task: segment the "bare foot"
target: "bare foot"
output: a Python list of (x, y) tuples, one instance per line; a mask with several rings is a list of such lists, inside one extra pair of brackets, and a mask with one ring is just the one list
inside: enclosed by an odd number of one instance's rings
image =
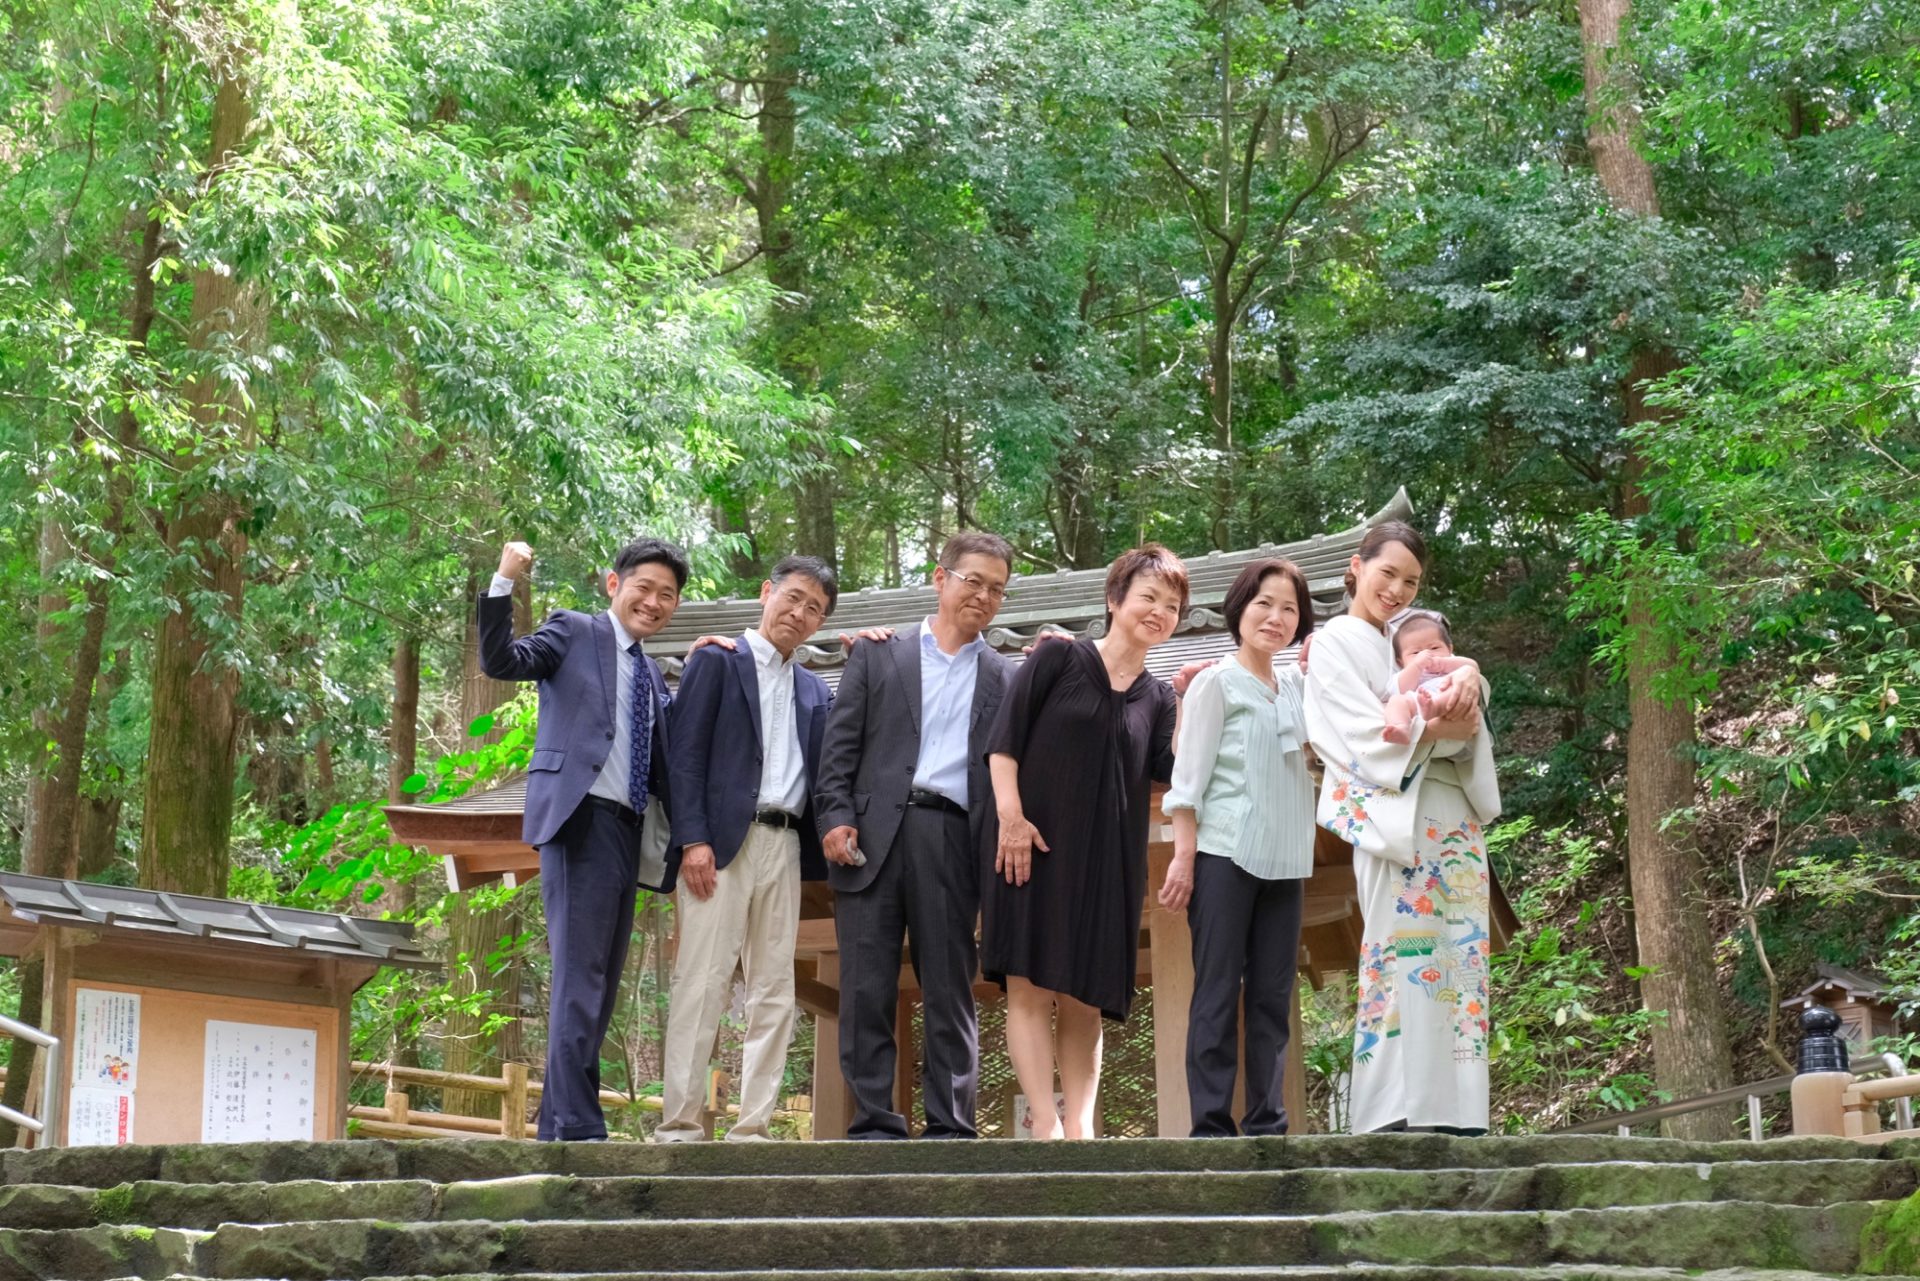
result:
[(1410, 740), (1409, 727), (1388, 724), (1383, 730), (1382, 737), (1386, 742), (1398, 745), (1407, 744)]

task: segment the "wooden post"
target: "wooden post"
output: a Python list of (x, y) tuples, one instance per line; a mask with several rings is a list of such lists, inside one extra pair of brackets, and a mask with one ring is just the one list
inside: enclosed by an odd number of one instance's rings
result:
[(1297, 975), (1289, 1004), (1289, 1034), (1285, 1056), (1283, 1090), (1283, 1102), (1287, 1111), (1290, 1134), (1303, 1134), (1316, 1132), (1308, 1111), (1304, 1046), (1304, 1033), (1300, 985), (1308, 981), (1302, 969)]
[(711, 1141), (715, 1136), (714, 1131), (716, 1118), (725, 1108), (731, 1084), (726, 1074), (718, 1069), (712, 1069), (709, 1074), (707, 1092), (702, 1114), (702, 1127), (705, 1138)]
[(502, 1075), (507, 1087), (502, 1097), (500, 1116), (502, 1137), (512, 1140), (526, 1139), (526, 1126), (528, 1067), (523, 1063), (511, 1061), (502, 1064)]
[(389, 1088), (385, 1094), (385, 1107), (388, 1115), (387, 1119), (394, 1124), (403, 1125), (410, 1124), (410, 1098), (406, 1091)]
[(903, 992), (897, 999), (895, 1035), (897, 1055), (894, 1093), (896, 1109), (906, 1120), (909, 1133), (912, 1129), (914, 1102), (914, 1081), (916, 1054), (913, 1032), (914, 996)]
[(845, 1139), (849, 1114), (849, 1097), (839, 1060), (839, 1041), (838, 1018), (826, 1015), (815, 1015), (815, 1050), (812, 1091), (812, 1138), (818, 1140)]
[[(1159, 1137), (1188, 1137), (1192, 1121), (1185, 1071), (1185, 1061), (1189, 1011), (1194, 985), (1190, 932), (1184, 912), (1175, 913), (1156, 906), (1147, 912), (1151, 951), (1150, 961), (1153, 995), (1153, 1025), (1158, 1133)], [(1150, 875), (1149, 884), (1157, 884)]]

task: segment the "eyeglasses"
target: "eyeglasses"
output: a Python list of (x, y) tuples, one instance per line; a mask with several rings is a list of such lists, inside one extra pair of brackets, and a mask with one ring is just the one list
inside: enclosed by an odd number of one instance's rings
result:
[(975, 595), (984, 595), (996, 604), (1004, 601), (1007, 594), (1007, 588), (1001, 585), (989, 584), (984, 580), (945, 566), (940, 566), (948, 576), (961, 582)]

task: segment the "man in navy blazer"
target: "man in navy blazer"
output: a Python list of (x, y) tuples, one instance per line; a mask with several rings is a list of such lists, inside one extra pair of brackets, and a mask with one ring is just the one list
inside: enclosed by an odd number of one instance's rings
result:
[(667, 1142), (701, 1139), (708, 1064), (737, 963), (745, 974), (747, 1020), (738, 1116), (729, 1139), (768, 1139), (795, 1019), (794, 959), (803, 879), (825, 879), (825, 864), (812, 806), (830, 697), (824, 681), (795, 661), (796, 650), (830, 615), (838, 595), (834, 570), (816, 557), (789, 556), (776, 565), (761, 590), (762, 620), (729, 650), (709, 647), (688, 656), (672, 712), (674, 755), (669, 766), (674, 803), (668, 876), (678, 875), (679, 938), (665, 1046), (663, 1116), (655, 1140)]
[(641, 537), (622, 549), (605, 581), (611, 607), (599, 614), (557, 609), (532, 635), (514, 638), (512, 591), (532, 563), (532, 549), (519, 541), (506, 545), (492, 586), (478, 602), (480, 668), (495, 680), (538, 681), (539, 719), (529, 770), (522, 836), (539, 851), (552, 972), (545, 1082), (539, 1113), (539, 1139), (604, 1140), (607, 1130), (599, 1102), (599, 1052), (610, 1024), (631, 933), (645, 829), (662, 823), (670, 785), (668, 693), (657, 664), (642, 652), (642, 642), (665, 626), (676, 610), (690, 568), (684, 553), (670, 542)]

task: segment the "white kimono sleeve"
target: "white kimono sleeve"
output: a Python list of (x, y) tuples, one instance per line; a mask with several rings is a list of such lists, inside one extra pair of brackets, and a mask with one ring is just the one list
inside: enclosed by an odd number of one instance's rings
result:
[(1384, 701), (1391, 688), (1391, 652), (1385, 639), (1358, 621), (1343, 617), (1332, 621), (1315, 636), (1307, 681), (1306, 715), (1309, 739), (1325, 767), (1315, 822), (1367, 854), (1403, 865), (1412, 865), (1419, 775), (1432, 746), (1419, 742), (1426, 725), (1417, 710), (1405, 744), (1386, 741)]

